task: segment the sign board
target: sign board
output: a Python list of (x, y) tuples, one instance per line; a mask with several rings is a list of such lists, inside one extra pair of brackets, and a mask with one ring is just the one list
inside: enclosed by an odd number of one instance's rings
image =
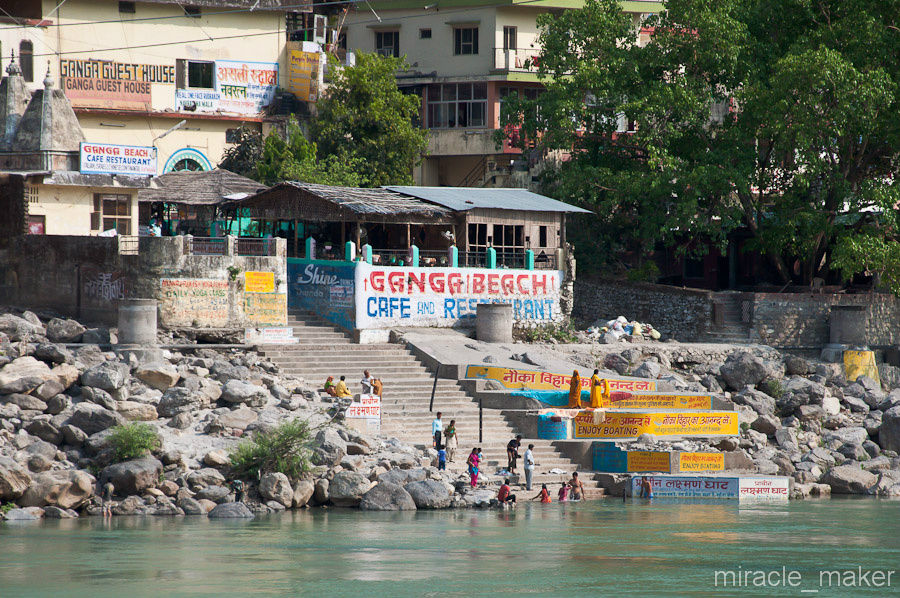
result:
[(563, 275), (562, 271), (502, 270), (479, 268), (424, 267), (385, 267), (359, 263), (355, 271), (356, 293), (356, 327), (360, 330), (386, 328), (397, 326), (448, 327), (460, 325), (473, 325), (478, 303), (507, 303), (512, 305), (514, 321), (521, 323), (543, 324), (559, 321), (563, 316), (560, 304), (560, 291)]
[(82, 107), (136, 110), (151, 110), (151, 84), (176, 84), (175, 65), (155, 65), (124, 63), (113, 61), (89, 59), (60, 59), (61, 86), (73, 107)]
[(670, 470), (670, 453), (661, 451), (627, 451), (627, 463), (626, 467), (628, 472), (664, 472), (668, 473)]
[(178, 279), (162, 278), (160, 282), (160, 291), (159, 306), (162, 323), (169, 326), (221, 327), (228, 325), (229, 319), (228, 282), (223, 280), (205, 279)]
[(157, 176), (157, 153), (154, 147), (119, 145), (98, 143), (80, 142), (80, 172), (84, 174), (115, 174), (139, 176)]
[(702, 436), (725, 435), (736, 436), (738, 432), (738, 416), (736, 412), (712, 412), (700, 413), (696, 412), (674, 413), (623, 413), (619, 412), (602, 414), (598, 411), (583, 411), (576, 415), (574, 423), (574, 439), (611, 439), (634, 438), (645, 433), (661, 436)]
[(252, 115), (257, 114), (274, 99), (278, 83), (278, 63), (221, 60), (215, 62), (214, 89), (176, 89), (176, 109), (200, 112), (217, 112)]
[(635, 475), (631, 480), (633, 497), (638, 497), (643, 477), (647, 477), (651, 484), (654, 497), (694, 498), (713, 498), (738, 499), (740, 486), (738, 477), (714, 477), (660, 475), (646, 476)]
[(845, 376), (848, 381), (855, 381), (860, 376), (864, 375), (880, 383), (880, 379), (875, 359), (874, 351), (855, 351), (847, 350), (843, 353)]
[(380, 432), (381, 426), (381, 398), (377, 395), (363, 394), (359, 396), (359, 402), (354, 402), (349, 405), (345, 412), (345, 417), (347, 424), (357, 429), (372, 433), (376, 433)]
[(294, 335), (293, 327), (266, 327), (262, 328), (245, 328), (245, 342), (249, 344), (296, 344), (299, 340)]
[[(472, 365), (467, 365), (465, 378), (470, 379), (487, 379), (496, 381), (506, 388), (513, 389), (545, 390), (552, 391), (568, 391), (571, 380), (571, 375), (551, 373), (542, 371)], [(652, 380), (622, 379), (608, 379), (611, 391), (652, 391), (656, 389), (656, 382)], [(581, 377), (581, 384), (582, 390), (590, 391), (590, 376)]]
[(245, 315), (250, 322), (254, 324), (258, 324), (276, 326), (283, 326), (287, 321), (287, 296), (283, 293), (244, 293), (244, 311)]
[(789, 500), (789, 482), (788, 477), (778, 477), (741, 477), (739, 483), (739, 496), (740, 500)]
[(318, 98), (319, 84), (320, 54), (291, 49), (288, 53), (288, 67), (287, 71), (288, 81), (287, 89), (299, 100), (307, 102), (316, 102)]
[(354, 294), (355, 290), (354, 273), (354, 265), (346, 262), (320, 261), (295, 258), (287, 258), (289, 297), (289, 306), (293, 309), (306, 309), (314, 311), (326, 320), (348, 330), (353, 330), (355, 326)]
[(270, 293), (275, 291), (274, 272), (245, 271), (245, 292), (262, 293)]
[(706, 452), (681, 452), (679, 455), (679, 471), (685, 472), (724, 471), (724, 453)]

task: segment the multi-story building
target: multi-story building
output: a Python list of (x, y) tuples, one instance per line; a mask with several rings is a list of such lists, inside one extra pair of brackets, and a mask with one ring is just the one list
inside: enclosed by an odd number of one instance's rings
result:
[(313, 15), (310, 0), (193, 0), (188, 4), (167, 0), (129, 1), (105, 0), (0, 0), (0, 68), (6, 68), (14, 55), (31, 90), (39, 89), (47, 71), (67, 95), (88, 142), (153, 147), (157, 149), (157, 171), (207, 170), (216, 166), (240, 126), (264, 130), (263, 109), (274, 101), (279, 88), (290, 89), (301, 103), (316, 95), (318, 44), (303, 47), (303, 40), (324, 42), (324, 17)]
[[(425, 185), (474, 186), (505, 186), (516, 183), (513, 173), (531, 166), (518, 150), (505, 143), (498, 147), (494, 133), (499, 126), (500, 108), (505, 97), (512, 93), (533, 97), (543, 88), (537, 77), (538, 36), (537, 16), (544, 12), (577, 8), (582, 2), (567, 0), (372, 0), (353, 5), (342, 31), (348, 50), (376, 52), (393, 56), (406, 56), (410, 69), (397, 75), (398, 85), (422, 97), (422, 124), (431, 131), (428, 154), (415, 174), (417, 183)], [(634, 15), (636, 27), (640, 25), (643, 15), (661, 10), (662, 2), (646, 0), (622, 1), (624, 9)]]

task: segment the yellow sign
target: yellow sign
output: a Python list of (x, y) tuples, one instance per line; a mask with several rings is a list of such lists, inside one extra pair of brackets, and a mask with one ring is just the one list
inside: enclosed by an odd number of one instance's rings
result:
[(860, 376), (864, 375), (880, 383), (880, 379), (875, 359), (874, 351), (852, 351), (848, 350), (843, 353), (844, 360), (845, 376), (848, 381), (854, 381)]
[(699, 413), (695, 412), (673, 413), (606, 413), (604, 421), (595, 421), (594, 411), (582, 411), (574, 418), (574, 439), (606, 439), (633, 438), (645, 433), (661, 436), (698, 436), (727, 435), (736, 436), (738, 432), (738, 416), (736, 412), (715, 412)]
[[(568, 391), (572, 375), (556, 374), (547, 372), (496, 367), (469, 365), (466, 371), (466, 379), (488, 379), (497, 381), (506, 388), (518, 390), (524, 389), (533, 390)], [(656, 382), (652, 380), (638, 380), (608, 379), (610, 391), (615, 392), (652, 391), (656, 390)], [(582, 376), (581, 381), (582, 390), (590, 391), (590, 376)]]
[(602, 408), (627, 409), (698, 409), (707, 410), (712, 409), (712, 395), (647, 394), (632, 394), (630, 398), (619, 401), (612, 401), (604, 397), (602, 404)]
[(290, 49), (288, 53), (288, 90), (300, 100), (307, 102), (317, 102), (318, 95), (319, 54)]
[(627, 472), (670, 472), (670, 454), (667, 452), (651, 451), (627, 451)]
[(247, 318), (251, 323), (259, 325), (265, 325), (282, 326), (286, 324), (287, 318), (287, 296), (283, 293), (248, 293), (244, 295), (244, 311)]
[(274, 272), (267, 272), (247, 271), (245, 274), (245, 292), (260, 293), (271, 293), (275, 291)]
[(724, 471), (724, 453), (700, 452), (681, 452), (679, 459), (679, 470), (683, 472), (720, 471)]

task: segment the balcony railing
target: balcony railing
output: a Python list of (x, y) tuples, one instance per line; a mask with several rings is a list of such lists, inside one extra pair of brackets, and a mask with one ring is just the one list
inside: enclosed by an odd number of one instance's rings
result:
[(226, 239), (223, 237), (206, 238), (202, 237), (189, 237), (190, 241), (188, 251), (191, 255), (218, 255), (222, 256), (227, 255), (227, 250)]
[(519, 72), (537, 72), (540, 51), (535, 49), (512, 49), (494, 48), (494, 69), (501, 70)]
[(275, 255), (275, 239), (271, 238), (237, 238), (235, 244), (236, 254), (240, 256), (266, 256)]

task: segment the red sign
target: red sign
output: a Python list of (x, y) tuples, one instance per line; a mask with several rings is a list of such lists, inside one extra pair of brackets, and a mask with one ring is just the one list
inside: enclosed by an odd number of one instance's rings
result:
[(27, 224), (28, 230), (28, 234), (37, 235), (42, 235), (46, 234), (45, 229), (45, 216), (28, 216)]
[(148, 65), (120, 63), (113, 61), (67, 59), (61, 61), (61, 75), (62, 87), (74, 107), (86, 107), (143, 110), (151, 109), (151, 83), (175, 84), (175, 65)]

